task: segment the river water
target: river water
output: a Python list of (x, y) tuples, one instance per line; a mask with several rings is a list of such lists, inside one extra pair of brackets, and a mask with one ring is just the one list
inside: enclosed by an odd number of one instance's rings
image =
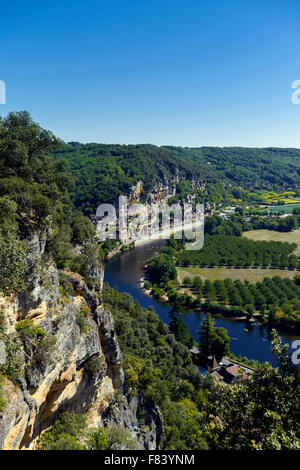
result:
[[(171, 309), (171, 305), (165, 302), (163, 303), (153, 299), (144, 293), (140, 286), (140, 280), (144, 275), (144, 267), (150, 257), (163, 245), (164, 241), (159, 240), (137, 247), (121, 255), (114, 257), (106, 266), (104, 280), (112, 287), (117, 288), (119, 292), (127, 292), (145, 308), (152, 305), (163, 322), (168, 323)], [(214, 316), (216, 325), (226, 328), (231, 339), (230, 347), (231, 351), (238, 355), (246, 356), (251, 359), (255, 359), (261, 362), (267, 361), (276, 366), (276, 362), (270, 350), (270, 338), (267, 328), (252, 326), (247, 322), (241, 322), (218, 316)], [(199, 321), (203, 314), (198, 311), (184, 311), (184, 320), (196, 341)], [(290, 344), (295, 338), (281, 333), (282, 339)], [(243, 331), (245, 327), (249, 332)]]

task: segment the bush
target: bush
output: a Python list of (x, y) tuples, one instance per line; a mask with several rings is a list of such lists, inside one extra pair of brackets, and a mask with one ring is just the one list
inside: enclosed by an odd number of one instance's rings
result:
[(6, 296), (15, 291), (22, 291), (25, 287), (26, 274), (27, 274), (26, 260), (27, 248), (25, 242), (18, 239), (13, 233), (4, 235), (0, 232), (0, 289)]
[(136, 450), (136, 442), (131, 433), (122, 426), (114, 426), (110, 428), (102, 428), (102, 427), (92, 430), (88, 442), (88, 448), (91, 450), (106, 450), (110, 449), (115, 450)]
[(85, 365), (85, 370), (89, 375), (91, 378), (95, 379), (99, 374), (102, 369), (105, 362), (103, 357), (100, 357), (99, 354), (93, 356), (89, 359)]
[(5, 409), (7, 404), (6, 403), (2, 396), (2, 389), (4, 382), (4, 378), (0, 373), (0, 412), (5, 410), (3, 409)]
[(62, 288), (62, 293), (61, 291), (62, 296), (69, 296), (67, 295), (73, 296), (74, 294), (74, 289), (70, 276), (68, 276), (65, 272), (61, 271), (60, 270), (59, 277), (59, 281), (60, 285)]
[(80, 331), (81, 334), (85, 334), (87, 335), (89, 330), (88, 329), (88, 324), (86, 318), (90, 310), (88, 306), (86, 306), (82, 308), (80, 312), (77, 313), (76, 318), (76, 323), (79, 327)]
[(16, 325), (16, 330), (20, 335), (23, 339), (25, 339), (30, 336), (31, 337), (40, 338), (40, 339), (44, 338), (47, 334), (45, 330), (38, 325), (35, 325), (33, 321), (29, 319), (19, 321)]
[(54, 347), (56, 343), (56, 338), (53, 336), (47, 336), (47, 332), (43, 328), (38, 325), (34, 324), (33, 320), (28, 319), (17, 322), (16, 329), (23, 343), (26, 354), (30, 361), (34, 361), (38, 364), (47, 363), (51, 360)]
[(64, 411), (56, 421), (41, 437), (39, 441), (39, 447), (44, 450), (79, 450), (84, 448), (79, 441), (87, 427), (86, 418), (83, 414), (70, 414)]
[(5, 335), (0, 333), (0, 339), (5, 342), (6, 354), (6, 362), (0, 366), (0, 373), (2, 373), (8, 378), (16, 385), (19, 384), (19, 378), (24, 376), (23, 357), (20, 340), (15, 334)]

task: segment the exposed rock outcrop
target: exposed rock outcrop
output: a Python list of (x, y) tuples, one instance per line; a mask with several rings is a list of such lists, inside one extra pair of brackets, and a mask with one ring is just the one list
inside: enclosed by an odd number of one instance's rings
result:
[(130, 430), (137, 439), (137, 448), (140, 449), (154, 450), (158, 448), (162, 437), (163, 427), (163, 421), (162, 416), (158, 408), (146, 405), (141, 394), (134, 395), (124, 395), (119, 401), (102, 412), (103, 424), (110, 426), (114, 424), (121, 425)]
[[(0, 343), (0, 363), (4, 364), (10, 360), (6, 351), (6, 344), (20, 344), (18, 354), (21, 372), (14, 384), (6, 377), (1, 392), (7, 405), (0, 415), (0, 449), (17, 449), (36, 448), (38, 438), (54, 421), (61, 411), (85, 413), (91, 426), (110, 426), (114, 424), (123, 424), (136, 437), (139, 449), (154, 449), (158, 447), (161, 438), (162, 422), (159, 411), (143, 405), (142, 397), (131, 398), (127, 395), (124, 385), (124, 375), (122, 367), (122, 356), (115, 332), (112, 313), (106, 310), (101, 301), (101, 288), (104, 274), (95, 268), (93, 274), (99, 281), (91, 288), (78, 274), (68, 273), (74, 289), (74, 295), (63, 295), (59, 285), (59, 274), (56, 267), (50, 260), (45, 258), (45, 243), (37, 233), (28, 242), (31, 251), (28, 256), (28, 265), (32, 271), (27, 292), (9, 297), (0, 297), (0, 304), (5, 320), (5, 331)], [(20, 340), (16, 331), (21, 321), (30, 320), (32, 325), (40, 327), (43, 338), (35, 341), (30, 337)], [(117, 392), (121, 397), (120, 407), (112, 407), (109, 398)], [(91, 372), (89, 364), (97, 356), (97, 369)]]

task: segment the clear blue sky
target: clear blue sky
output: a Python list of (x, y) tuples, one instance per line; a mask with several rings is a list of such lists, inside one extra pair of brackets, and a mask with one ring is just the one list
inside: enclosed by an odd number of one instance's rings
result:
[(1, 46), (0, 79), (7, 83), (7, 105), (0, 105), (0, 114), (5, 115), (12, 110), (28, 110), (39, 123), (67, 141), (115, 143), (147, 143), (192, 146), (212, 145), (221, 146), (241, 145), (246, 146), (281, 146), (300, 147), (300, 106), (291, 103), (291, 82), (300, 78), (300, 0), (277, 1), (273, 0), (172, 0), (46, 1), (1, 2), (1, 21), (0, 32)]

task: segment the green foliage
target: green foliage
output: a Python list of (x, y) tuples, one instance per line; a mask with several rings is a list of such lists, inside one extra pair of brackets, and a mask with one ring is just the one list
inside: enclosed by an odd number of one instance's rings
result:
[(87, 242), (91, 242), (95, 234), (95, 228), (91, 221), (88, 217), (83, 216), (80, 212), (75, 212), (72, 216), (71, 224), (72, 232), (72, 237), (71, 239), (72, 243), (78, 243), (82, 244)]
[(14, 291), (22, 291), (25, 287), (25, 277), (27, 273), (26, 256), (27, 251), (25, 242), (18, 239), (18, 237), (13, 233), (2, 235), (0, 226), (0, 290), (6, 295), (7, 295)]
[(194, 341), (190, 333), (188, 328), (183, 319), (181, 314), (173, 310), (170, 314), (170, 318), (169, 327), (170, 331), (175, 335), (176, 340), (183, 344), (190, 349), (193, 345)]
[(205, 281), (203, 296), (206, 300), (202, 307), (212, 313), (222, 313), (223, 315), (232, 316), (251, 315), (256, 311), (267, 317), (269, 325), (284, 326), (298, 326), (300, 321), (300, 305), (299, 301), (300, 293), (300, 287), (297, 283), (297, 280), (276, 276), (272, 278), (264, 278), (262, 282), (258, 282), (254, 284), (247, 281), (242, 282), (238, 280), (234, 281), (230, 279), (212, 281)]
[(39, 441), (39, 448), (43, 450), (104, 450), (113, 449), (136, 450), (136, 443), (131, 433), (122, 426), (113, 426), (110, 428), (99, 427), (88, 431), (87, 426), (86, 416), (82, 414), (75, 414), (63, 412), (55, 422), (41, 437)]
[(51, 444), (46, 442), (46, 444), (44, 448), (43, 446), (43, 450), (57, 450), (61, 451), (61, 450), (65, 451), (70, 450), (76, 451), (81, 450), (86, 450), (85, 446), (81, 445), (78, 441), (77, 438), (69, 434), (65, 433), (61, 433), (59, 437), (56, 441)]
[(125, 430), (124, 426), (113, 426), (110, 428), (101, 428), (94, 429), (90, 432), (88, 441), (87, 446), (89, 450), (109, 450), (107, 449), (116, 450), (136, 450), (136, 442), (129, 430)]
[(4, 399), (2, 395), (3, 393), (3, 391), (2, 391), (5, 379), (0, 372), (0, 413), (6, 409), (7, 404)]
[(81, 254), (74, 257), (70, 260), (69, 265), (69, 269), (74, 272), (76, 272), (83, 276), (85, 280), (89, 283), (93, 283), (93, 280), (91, 276), (92, 272), (96, 272), (96, 280), (98, 275), (98, 274), (102, 261), (100, 252), (98, 248), (95, 244), (87, 244)]
[(212, 267), (216, 266), (243, 267), (259, 266), (266, 267), (270, 266), (284, 268), (290, 266), (291, 262), (296, 269), (300, 265), (295, 255), (287, 256), (294, 251), (297, 245), (284, 242), (266, 241), (256, 241), (245, 238), (228, 235), (206, 235), (203, 248), (200, 250), (185, 250), (179, 253), (177, 259), (178, 266), (187, 266), (191, 265)]
[[(256, 370), (262, 366), (262, 365), (259, 361), (252, 359), (247, 358), (249, 357), (243, 356), (241, 354), (237, 355), (230, 351), (229, 350), (228, 356), (229, 358), (242, 365)], [(267, 363), (262, 364), (265, 366), (266, 364)]]
[(50, 132), (43, 129), (33, 121), (28, 113), (24, 111), (16, 113), (10, 113), (7, 117), (0, 120), (0, 196), (7, 196), (17, 204), (17, 212), (34, 215), (40, 220), (50, 214), (56, 219), (64, 201), (69, 204), (67, 192), (71, 185), (72, 177), (66, 173), (66, 165), (60, 161), (53, 162), (51, 158), (45, 154), (61, 145), (60, 141)]
[(210, 314), (206, 314), (200, 323), (199, 328), (199, 345), (200, 357), (203, 361), (207, 360), (208, 356), (215, 356), (219, 362), (225, 354), (226, 356), (229, 352), (229, 345), (230, 339), (225, 329), (221, 327), (214, 327), (214, 321)]
[(66, 296), (70, 295), (73, 296), (74, 294), (74, 288), (71, 279), (68, 275), (68, 274), (62, 271), (60, 271), (59, 274), (59, 278), (60, 288), (61, 292), (60, 292), (62, 296)]
[(52, 426), (44, 433), (42, 435), (39, 441), (39, 447), (43, 450), (83, 450), (85, 447), (78, 441), (87, 427), (86, 418), (83, 414), (70, 414), (66, 412), (61, 414)]
[[(194, 178), (205, 182), (205, 191), (197, 193), (197, 202), (209, 201), (217, 203), (227, 198), (244, 199), (248, 198), (249, 202), (259, 200), (258, 195), (250, 196), (246, 189), (253, 190), (269, 189), (283, 191), (287, 188), (297, 189), (299, 185), (300, 163), (300, 151), (296, 149), (284, 149), (272, 148), (262, 149), (233, 147), (229, 148), (204, 147), (200, 148), (166, 147), (158, 147), (151, 145), (127, 145), (81, 144), (74, 142), (63, 145), (61, 150), (53, 152), (55, 159), (65, 158), (70, 165), (71, 170), (77, 180), (76, 188), (73, 192), (73, 197), (76, 207), (81, 208), (87, 215), (95, 213), (99, 204), (115, 201), (120, 194), (128, 194), (131, 186), (142, 179), (145, 191), (152, 190), (154, 184), (165, 182), (166, 178), (170, 181), (174, 180), (176, 172), (181, 180), (176, 184), (176, 195), (169, 201), (174, 204), (191, 193), (191, 180)], [(228, 184), (234, 187), (228, 190)]]
[(177, 170), (180, 175), (190, 178), (196, 172), (195, 165), (190, 165), (174, 157), (170, 151), (151, 145), (127, 145), (81, 144), (74, 142), (67, 144), (59, 151), (53, 154), (55, 158), (63, 158), (67, 160), (73, 173), (77, 180), (76, 188), (73, 194), (74, 204), (87, 215), (95, 214), (99, 204), (113, 202), (122, 194), (128, 194), (132, 185), (141, 179), (145, 190), (153, 190), (153, 184), (163, 181), (166, 177), (172, 180)]
[(173, 261), (171, 257), (164, 253), (159, 252), (154, 255), (150, 260), (148, 264), (148, 271), (151, 282), (167, 284), (166, 283), (170, 280), (176, 279), (177, 275), (176, 269)]
[[(193, 148), (168, 146), (163, 148), (167, 149), (171, 152), (173, 156), (190, 165), (194, 164), (201, 173), (202, 179), (209, 182), (214, 183), (222, 181), (253, 190), (253, 188), (262, 189), (284, 190), (287, 188), (293, 188), (297, 189), (299, 186), (299, 177), (300, 161), (300, 151), (296, 149), (264, 148), (229, 147), (225, 148), (209, 147)], [(240, 196), (240, 194), (235, 194), (235, 196)]]
[(261, 211), (257, 211), (257, 213), (252, 209), (248, 211), (249, 213), (243, 213), (243, 208), (237, 207), (235, 213), (231, 215), (229, 219), (225, 219), (217, 215), (210, 216), (205, 218), (205, 225), (204, 223), (205, 234), (210, 235), (222, 235), (241, 236), (243, 232), (254, 230), (260, 230), (264, 229), (281, 232), (289, 232), (295, 229), (299, 225), (299, 221), (297, 217), (291, 216), (284, 218), (279, 218), (276, 213), (270, 213), (267, 215)]
[[(51, 236), (47, 235), (46, 252), (52, 255), (60, 269), (67, 268), (72, 262), (72, 269), (88, 279), (91, 272), (95, 271), (95, 264), (101, 262), (99, 250), (95, 245), (95, 229), (91, 221), (80, 213), (74, 210), (69, 194), (74, 184), (74, 179), (67, 171), (67, 163), (59, 158), (54, 160), (48, 154), (63, 145), (52, 133), (43, 129), (33, 121), (27, 112), (9, 113), (6, 118), (0, 118), (0, 290), (6, 294), (17, 291), (22, 291), (26, 286), (27, 268), (26, 264), (27, 246), (24, 240), (35, 231), (41, 233), (51, 225)], [(74, 260), (73, 245), (78, 244), (84, 246), (78, 259)]]
[(20, 338), (23, 343), (23, 347), (27, 358), (32, 364), (34, 363), (40, 365), (40, 366), (47, 363), (50, 363), (52, 359), (52, 355), (56, 342), (55, 336), (47, 336), (47, 332), (43, 328), (35, 324), (31, 319), (25, 319), (17, 323), (15, 328)]
[(99, 428), (97, 429), (91, 430), (90, 435), (89, 433), (88, 448), (90, 450), (105, 450), (109, 449), (109, 435), (106, 429), (104, 428)]
[(22, 320), (17, 323), (15, 328), (16, 330), (25, 341), (28, 337), (34, 337), (40, 339), (44, 338), (47, 334), (45, 330), (38, 325), (34, 324), (33, 320), (28, 319), (24, 319), (26, 320)]
[(105, 362), (103, 357), (100, 357), (98, 353), (89, 359), (85, 365), (85, 371), (89, 374), (92, 379), (95, 379), (99, 374), (102, 369)]
[(88, 306), (84, 306), (76, 315), (76, 323), (79, 327), (81, 335), (82, 334), (83, 334), (87, 335), (89, 330), (87, 319), (88, 313), (89, 315), (90, 310)]
[[(106, 306), (113, 312), (116, 330), (123, 354), (123, 365), (127, 387), (134, 393), (138, 391), (142, 392), (145, 402), (151, 404), (155, 403), (159, 405), (165, 420), (165, 432), (163, 442), (163, 449), (190, 449), (205, 448), (205, 443), (202, 436), (201, 420), (199, 414), (207, 397), (206, 391), (203, 394), (203, 400), (199, 400), (199, 409), (195, 415), (191, 416), (189, 409), (182, 406), (179, 401), (188, 397), (193, 401), (194, 398), (201, 389), (203, 379), (197, 368), (192, 364), (191, 355), (188, 347), (176, 340), (174, 336), (160, 320), (152, 308), (142, 309), (138, 303), (133, 301), (128, 294), (121, 294), (104, 284), (103, 299)], [(173, 415), (173, 410), (177, 407), (181, 410), (179, 419)], [(186, 331), (179, 330), (181, 339), (185, 341)]]
[(49, 225), (51, 216), (53, 224), (53, 233), (57, 232), (62, 224), (66, 222), (71, 211), (71, 204), (68, 194), (68, 190), (71, 186), (72, 177), (66, 171), (66, 165), (60, 161), (55, 162), (46, 154), (59, 146), (61, 142), (54, 137), (52, 133), (45, 130), (35, 123), (27, 112), (9, 113), (6, 118), (0, 118), (0, 289), (5, 295), (15, 291), (22, 291), (26, 285), (27, 265), (26, 267), (27, 246), (24, 239), (32, 233), (33, 226), (38, 230)]
[(274, 369), (268, 364), (260, 367), (248, 380), (229, 387), (219, 387), (218, 400), (209, 404), (206, 416), (205, 437), (213, 450), (248, 450), (252, 449), (269, 450), (285, 450), (300, 449), (299, 404), (300, 382), (297, 368), (292, 365), (286, 346), (281, 347), (279, 340), (276, 336), (273, 342), (273, 352), (278, 360), (278, 367)]
[(6, 360), (5, 364), (0, 365), (0, 372), (13, 382), (15, 385), (19, 385), (19, 378), (24, 376), (23, 358), (20, 339), (14, 334), (6, 334), (2, 333), (4, 334), (0, 334), (0, 340), (4, 341), (6, 352)]

